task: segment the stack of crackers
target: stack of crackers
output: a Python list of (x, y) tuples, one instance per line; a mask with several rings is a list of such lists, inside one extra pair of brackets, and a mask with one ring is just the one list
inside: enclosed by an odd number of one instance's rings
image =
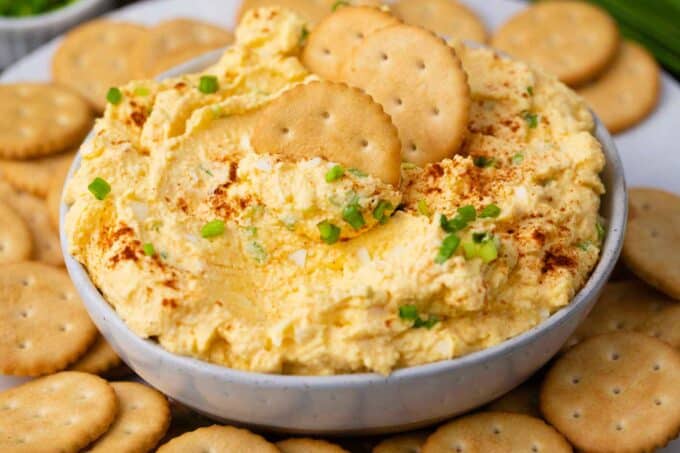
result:
[[(135, 24), (101, 20), (82, 25), (67, 35), (53, 58), (54, 83), (0, 85), (0, 324), (0, 374), (40, 377), (21, 386), (0, 393), (0, 451), (150, 451), (162, 442), (158, 451), (347, 452), (493, 452), (497, 451), (570, 452), (573, 447), (585, 451), (650, 451), (665, 444), (680, 432), (680, 214), (680, 197), (655, 189), (637, 188), (630, 191), (630, 215), (620, 270), (604, 291), (594, 309), (551, 364), (517, 388), (476, 413), (464, 415), (431, 430), (372, 440), (334, 443), (313, 438), (269, 439), (239, 428), (213, 425), (180, 406), (171, 406), (165, 396), (141, 383), (104, 380), (121, 377), (121, 361), (96, 331), (63, 268), (57, 232), (60, 191), (74, 152), (105, 104), (107, 90), (135, 78), (149, 78), (192, 57), (230, 43), (232, 34), (215, 26), (179, 18), (148, 28)], [(332, 86), (341, 102), (360, 102), (366, 92), (386, 109), (375, 114), (375, 122), (385, 125), (394, 139), (380, 146), (417, 165), (441, 158), (460, 146), (467, 121), (467, 80), (454, 53), (428, 29), (452, 43), (462, 39), (486, 42), (489, 36), (481, 19), (455, 0), (399, 0), (390, 9), (349, 5), (379, 3), (318, 0), (245, 0), (241, 11), (275, 2), (297, 10), (308, 19), (311, 31), (301, 60), (321, 78), (361, 88)], [(639, 121), (652, 110), (658, 98), (658, 66), (641, 47), (620, 39), (615, 24), (603, 11), (580, 2), (556, 1), (529, 7), (506, 23), (491, 38), (492, 44), (516, 56), (544, 66), (582, 93), (613, 131), (623, 130)], [(265, 124), (288, 120), (282, 113), (295, 106), (283, 96), (262, 112)], [(373, 162), (385, 181), (399, 178), (399, 162), (393, 167)], [(419, 77), (434, 78), (426, 87), (438, 86), (445, 74), (447, 90), (417, 91)], [(304, 96), (317, 99), (326, 82), (301, 87)], [(316, 118), (307, 118), (295, 127), (314, 127), (334, 110), (324, 111)], [(399, 77), (402, 90), (387, 90), (383, 81)], [(401, 69), (397, 74), (380, 72), (387, 59)], [(411, 44), (409, 59), (389, 45)], [(372, 140), (360, 140), (356, 147), (368, 147)], [(347, 127), (361, 127), (347, 116)], [(420, 116), (402, 106), (416, 106)], [(277, 141), (263, 133), (258, 139)]]

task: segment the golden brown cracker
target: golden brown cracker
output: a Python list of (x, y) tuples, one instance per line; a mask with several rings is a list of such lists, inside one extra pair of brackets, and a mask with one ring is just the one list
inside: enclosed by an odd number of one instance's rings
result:
[(470, 96), (466, 75), (454, 50), (443, 41), (427, 30), (409, 25), (395, 25), (377, 31), (366, 37), (353, 53), (350, 64), (346, 66), (345, 77), (348, 84), (361, 88), (382, 105), (398, 129), (402, 147), (402, 160), (422, 165), (451, 157), (457, 152), (466, 134), (470, 102)]
[(456, 419), (440, 427), (426, 441), (422, 449), (422, 453), (460, 452), (475, 452), (494, 453), (522, 451), (530, 452), (541, 451), (554, 453), (567, 452), (571, 453), (572, 449), (563, 437), (556, 430), (539, 419), (521, 414), (497, 412), (483, 412)]
[(229, 426), (222, 426), (215, 425), (198, 429), (180, 436), (163, 445), (158, 449), (158, 453), (201, 453), (205, 451), (227, 451), (235, 453), (280, 453), (280, 450), (275, 446), (267, 441), (262, 437), (249, 431)]
[(486, 27), (480, 17), (468, 7), (456, 0), (398, 0), (393, 7), (394, 14), (406, 23), (426, 28), (439, 35), (447, 41), (460, 40), (469, 40), (484, 43), (487, 39)]
[(499, 412), (506, 412), (523, 414), (539, 418), (541, 417), (539, 406), (539, 383), (534, 379), (530, 379), (494, 401), (485, 407), (488, 411)]
[(170, 423), (170, 410), (167, 398), (157, 391), (146, 385), (133, 382), (112, 382), (110, 386), (114, 389), (118, 403), (118, 412), (116, 418), (108, 431), (97, 440), (94, 444), (87, 448), (87, 452), (99, 452), (103, 453), (112, 452), (147, 452), (152, 450), (164, 435)]
[(214, 51), (223, 46), (215, 45), (205, 45), (197, 46), (195, 45), (188, 48), (176, 51), (159, 56), (158, 57), (149, 71), (154, 77), (158, 76), (171, 69), (188, 62), (205, 54)]
[[(0, 159), (24, 159), (50, 155), (64, 150), (78, 144), (85, 136), (92, 124), (92, 113), (87, 103), (75, 93), (65, 88), (53, 84), (37, 83), (18, 83), (14, 84), (0, 84)], [(2, 166), (1, 169), (11, 183), (21, 177), (16, 178)]]
[(392, 185), (398, 185), (400, 177), (400, 145), (396, 129), (383, 109), (367, 95), (359, 90), (340, 84), (322, 81), (317, 81), (293, 87), (264, 107), (256, 120), (251, 142), (256, 152), (277, 154), (294, 160), (321, 157), (348, 167), (356, 168), (373, 175)]
[(622, 254), (623, 259), (628, 267), (641, 279), (675, 299), (680, 300), (680, 196), (658, 189), (637, 187), (629, 190), (629, 204), (628, 223), (625, 236)]
[(0, 200), (0, 219), (2, 226), (0, 229), (0, 264), (15, 263), (29, 259), (32, 253), (32, 239), (30, 231), (21, 216), (6, 204)]
[(121, 360), (102, 335), (98, 335), (94, 343), (76, 362), (69, 366), (70, 370), (90, 373), (95, 374), (104, 374), (109, 372), (122, 364)]
[(614, 332), (591, 338), (577, 345), (561, 357), (547, 373), (541, 391), (541, 410), (547, 420), (568, 438), (571, 443), (581, 450), (593, 452), (613, 451), (628, 452), (650, 451), (665, 444), (677, 434), (680, 429), (680, 353), (669, 345), (657, 339), (636, 332)]
[(339, 446), (323, 440), (307, 438), (292, 438), (286, 440), (280, 441), (275, 444), (282, 453), (350, 453)]
[(653, 56), (641, 46), (631, 41), (624, 41), (617, 56), (607, 70), (597, 79), (591, 83), (577, 90), (585, 99), (611, 133), (620, 132), (637, 124), (649, 115), (654, 109), (659, 99), (661, 87), (660, 69)]
[(334, 4), (334, 0), (243, 0), (237, 16), (237, 22), (240, 22), (246, 11), (255, 8), (278, 6), (292, 10), (296, 12), (308, 22), (310, 28), (323, 19), (327, 15), (331, 13)]
[(677, 349), (680, 349), (680, 303), (666, 307), (657, 313), (650, 316), (637, 330), (642, 333), (655, 337), (669, 344)]
[(64, 168), (68, 169), (72, 161), (75, 156), (75, 152), (67, 152), (56, 155), (28, 160), (0, 160), (0, 171), (3, 175), (6, 181), (16, 189), (20, 191), (25, 191), (42, 198), (46, 198), (48, 194), (50, 182), (54, 174), (64, 172)]
[(32, 259), (40, 261), (55, 266), (63, 266), (63, 257), (58, 236), (52, 228), (45, 201), (25, 192), (17, 192), (2, 181), (0, 181), (0, 200), (4, 202), (12, 208), (23, 220), (31, 233), (33, 244), (33, 250)]
[(428, 436), (427, 433), (420, 432), (418, 433), (412, 433), (402, 434), (388, 438), (382, 441), (373, 448), (372, 453), (420, 453), (423, 446)]
[(492, 45), (520, 59), (539, 66), (556, 76), (567, 85), (576, 86), (589, 81), (601, 74), (615, 57), (618, 49), (620, 40), (617, 26), (613, 19), (603, 10), (585, 2), (574, 0), (551, 1), (535, 3), (519, 12), (498, 29), (492, 39)]
[(326, 79), (333, 81), (343, 81), (343, 66), (348, 62), (353, 51), (370, 33), (390, 25), (398, 24), (399, 22), (395, 17), (388, 13), (379, 9), (365, 6), (339, 8), (317, 25), (309, 36), (302, 55), (302, 61), (310, 71)]
[(565, 348), (570, 347), (586, 339), (600, 334), (622, 330), (629, 331), (637, 330), (649, 317), (658, 313), (672, 303), (671, 299), (638, 280), (626, 280), (628, 281), (610, 282), (605, 286), (595, 306), (586, 318), (579, 326), (566, 343)]
[(0, 323), (3, 327), (0, 336), (0, 374), (35, 376), (62, 370), (81, 356), (96, 339), (97, 331), (75, 290), (66, 271), (36, 262), (24, 262), (0, 265)]
[(131, 51), (134, 68), (134, 77), (140, 79), (153, 77), (173, 67), (171, 57), (177, 54), (182, 54), (183, 62), (206, 51), (202, 49), (214, 49), (228, 45), (233, 41), (233, 34), (227, 30), (206, 22), (182, 18), (178, 18), (161, 22), (149, 29), (147, 33), (135, 44)]
[(68, 33), (57, 49), (52, 60), (52, 75), (56, 81), (71, 88), (85, 97), (97, 111), (102, 112), (106, 106), (106, 95), (110, 88), (122, 85), (134, 78), (134, 69), (131, 54), (131, 50), (135, 44), (144, 38), (147, 32), (146, 27), (136, 24), (101, 19), (88, 22), (75, 28)]
[(96, 376), (84, 373), (72, 372), (63, 372), (32, 381), (0, 393), (0, 451), (17, 453), (52, 452), (78, 452), (106, 431), (116, 417), (117, 405), (115, 393), (106, 381)]

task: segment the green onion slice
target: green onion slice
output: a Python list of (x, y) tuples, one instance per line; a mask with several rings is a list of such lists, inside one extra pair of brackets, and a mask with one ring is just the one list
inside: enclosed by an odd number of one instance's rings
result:
[(482, 210), (479, 217), (482, 218), (495, 218), (499, 216), (501, 212), (501, 210), (497, 205), (493, 204), (490, 204), (485, 207)]
[(458, 247), (460, 243), (460, 238), (454, 234), (448, 234), (444, 239), (435, 258), (435, 263), (440, 264), (444, 263), (453, 256)]
[(536, 128), (538, 125), (538, 116), (537, 114), (526, 111), (523, 114), (523, 119), (526, 121), (529, 128)]
[(384, 200), (380, 200), (377, 205), (373, 211), (373, 217), (377, 220), (382, 224), (385, 224), (389, 218), (389, 214), (393, 209), (393, 205), (388, 201)]
[(399, 307), (399, 316), (401, 319), (413, 321), (419, 319), (417, 307), (414, 305), (403, 305)]
[(325, 175), (325, 178), (326, 182), (333, 182), (339, 179), (344, 175), (345, 171), (343, 167), (339, 165), (334, 165), (333, 167), (329, 169)]
[(88, 190), (92, 193), (97, 200), (104, 200), (109, 193), (110, 193), (111, 189), (110, 185), (103, 179), (97, 176), (88, 186)]
[(359, 209), (358, 204), (354, 203), (351, 203), (344, 208), (342, 214), (343, 219), (352, 226), (355, 230), (359, 230), (365, 225), (365, 221), (361, 212)]
[(419, 213), (424, 216), (428, 216), (430, 215), (430, 211), (427, 203), (425, 199), (422, 199), (418, 201), (417, 208)]
[(155, 255), (155, 251), (154, 247), (152, 243), (144, 243), (142, 247), (143, 251), (146, 256), (153, 256)]
[(217, 92), (219, 88), (219, 85), (217, 77), (213, 75), (205, 75), (200, 77), (198, 89), (201, 92), (205, 94), (209, 94)]
[(108, 91), (106, 97), (107, 100), (110, 104), (117, 105), (122, 101), (122, 97), (123, 97), (122, 93), (120, 89), (116, 87), (111, 87)]
[(219, 236), (223, 234), (225, 230), (225, 226), (223, 221), (219, 219), (215, 219), (205, 224), (201, 229), (200, 233), (203, 238), (211, 238)]
[(320, 233), (320, 237), (324, 243), (331, 245), (338, 241), (340, 234), (340, 228), (326, 220), (317, 224)]

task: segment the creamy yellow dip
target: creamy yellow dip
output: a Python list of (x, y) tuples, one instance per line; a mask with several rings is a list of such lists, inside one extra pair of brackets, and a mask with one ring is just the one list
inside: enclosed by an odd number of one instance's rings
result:
[[(252, 151), (249, 138), (257, 109), (293, 85), (314, 79), (298, 61), (303, 20), (284, 9), (263, 9), (246, 16), (236, 32), (237, 41), (214, 66), (202, 72), (159, 82), (143, 81), (121, 86), (122, 102), (110, 106), (96, 125), (94, 139), (81, 150), (82, 165), (66, 188), (66, 202), (71, 205), (65, 222), (70, 251), (84, 266), (105, 297), (131, 329), (142, 337), (155, 339), (167, 350), (243, 370), (273, 373), (324, 375), (368, 371), (387, 373), (399, 368), (447, 359), (492, 346), (533, 327), (570, 302), (599, 257), (598, 210), (604, 188), (598, 175), (605, 163), (600, 145), (592, 135), (593, 120), (583, 101), (553, 77), (527, 65), (496, 56), (491, 50), (456, 47), (468, 75), (473, 100), (468, 138), (459, 155), (422, 168), (403, 164), (401, 187), (395, 188), (369, 175), (349, 171), (329, 183), (325, 176), (334, 163), (317, 158), (291, 163)], [(446, 233), (440, 217), (455, 218), (459, 208), (472, 205), (477, 217), (456, 233), (462, 243), (449, 259), (438, 260)], [(319, 238), (318, 223), (328, 219), (342, 230), (338, 241), (330, 245)], [(366, 223), (358, 231), (343, 221), (342, 210), (353, 201)], [(97, 199), (87, 187), (97, 177), (111, 186), (103, 200)], [(211, 94), (198, 89), (203, 75), (215, 75), (220, 89)], [(216, 220), (225, 227), (213, 237), (202, 237), (204, 225)], [(382, 222), (372, 214), (381, 200), (391, 204)], [(500, 209), (496, 216), (479, 217), (490, 204)]]

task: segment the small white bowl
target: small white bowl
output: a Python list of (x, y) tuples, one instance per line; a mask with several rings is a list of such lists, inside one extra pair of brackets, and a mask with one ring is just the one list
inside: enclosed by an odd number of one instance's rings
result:
[(110, 9), (113, 5), (113, 0), (78, 0), (72, 4), (48, 13), (27, 17), (18, 18), (0, 17), (0, 69), (7, 66), (43, 43), (64, 32), (68, 29), (86, 20), (96, 16)]
[[(169, 352), (155, 342), (140, 338), (129, 329), (92, 283), (87, 272), (68, 252), (68, 243), (63, 226), (67, 206), (61, 206), (61, 240), (68, 271), (95, 324), (124, 361), (145, 380), (171, 397), (216, 420), (285, 432), (323, 434), (368, 434), (412, 429), (439, 421), (481, 406), (514, 388), (547, 362), (561, 347), (592, 308), (613, 269), (621, 251), (627, 214), (627, 197), (622, 165), (612, 139), (600, 121), (596, 118), (596, 135), (602, 144), (606, 158), (606, 166), (602, 175), (607, 191), (603, 198), (601, 213), (607, 220), (607, 231), (599, 262), (585, 285), (568, 305), (535, 328), (493, 347), (454, 359), (397, 370), (387, 377), (376, 374), (358, 374), (327, 376), (299, 376), (273, 375), (240, 371)], [(217, 61), (223, 51), (214, 51), (170, 71), (164, 77), (198, 71)], [(71, 169), (69, 179), (81, 161), (78, 156)]]

